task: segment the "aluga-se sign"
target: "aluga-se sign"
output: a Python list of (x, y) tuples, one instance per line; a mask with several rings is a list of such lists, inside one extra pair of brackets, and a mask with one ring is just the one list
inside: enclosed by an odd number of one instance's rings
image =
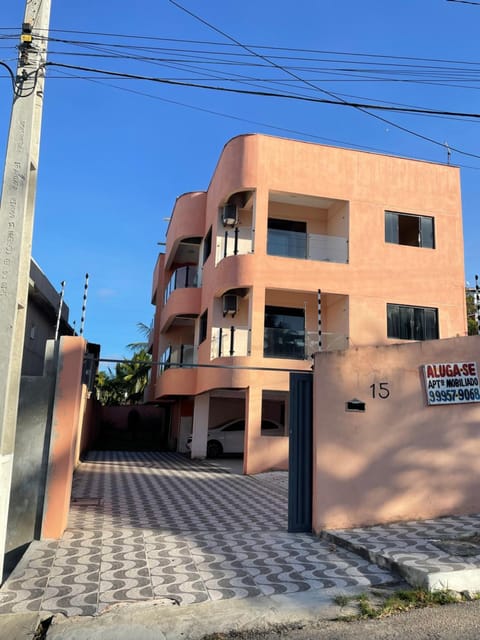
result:
[(425, 381), (427, 400), (428, 405), (439, 405), (463, 403), (480, 402), (480, 388), (476, 362), (464, 362), (462, 363), (447, 363), (427, 364), (423, 366), (424, 370)]

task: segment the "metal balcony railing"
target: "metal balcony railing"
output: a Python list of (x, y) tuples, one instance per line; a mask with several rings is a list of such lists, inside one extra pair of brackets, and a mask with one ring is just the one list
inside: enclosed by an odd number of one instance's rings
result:
[(249, 355), (249, 329), (246, 327), (240, 327), (233, 326), (229, 327), (212, 327), (211, 358), (239, 356), (245, 356)]
[(252, 231), (250, 227), (236, 227), (234, 228), (225, 229), (223, 233), (218, 235), (217, 240), (217, 253), (216, 257), (217, 263), (228, 256), (243, 255), (251, 253), (253, 249), (252, 236)]

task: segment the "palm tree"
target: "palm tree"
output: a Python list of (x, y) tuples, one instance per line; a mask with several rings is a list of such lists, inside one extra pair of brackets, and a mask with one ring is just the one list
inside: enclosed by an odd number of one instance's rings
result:
[[(110, 368), (107, 372), (101, 371), (97, 374), (96, 385), (96, 397), (102, 405), (123, 405), (140, 403), (143, 398), (143, 394), (148, 382), (148, 378), (151, 365), (151, 355), (148, 351), (148, 342), (130, 343), (127, 347), (133, 351), (133, 356), (117, 363), (114, 374)], [(140, 321), (137, 325), (140, 330), (147, 338), (150, 332), (150, 328)]]
[(151, 327), (142, 322), (138, 322), (137, 327), (140, 333), (144, 336), (145, 340), (138, 342), (134, 342), (127, 345), (127, 349), (128, 348), (134, 351), (141, 350), (143, 349), (148, 350), (149, 343), (148, 342), (151, 330)]
[(149, 373), (151, 366), (151, 355), (146, 348), (139, 348), (133, 355), (132, 360), (127, 360), (123, 363), (120, 363), (122, 367), (122, 380), (126, 383), (127, 391), (127, 403), (135, 403), (142, 400), (144, 391), (148, 383), (149, 377)]

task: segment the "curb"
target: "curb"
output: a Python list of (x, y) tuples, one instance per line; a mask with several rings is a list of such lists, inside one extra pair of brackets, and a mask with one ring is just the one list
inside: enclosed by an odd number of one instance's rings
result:
[(387, 549), (376, 551), (358, 543), (353, 542), (337, 534), (333, 531), (323, 531), (320, 537), (332, 543), (344, 548), (381, 567), (397, 574), (413, 587), (425, 589), (429, 591), (449, 590), (461, 592), (465, 591), (480, 592), (480, 567), (467, 569), (463, 566), (457, 570), (445, 570), (435, 566), (434, 561), (429, 561), (433, 566), (423, 568), (409, 565), (395, 560), (390, 556)]

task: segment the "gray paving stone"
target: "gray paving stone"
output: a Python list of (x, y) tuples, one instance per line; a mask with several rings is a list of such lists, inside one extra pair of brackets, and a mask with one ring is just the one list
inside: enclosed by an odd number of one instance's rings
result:
[[(249, 477), (232, 474), (226, 469), (211, 466), (206, 462), (193, 462), (178, 454), (134, 452), (92, 452), (75, 473), (68, 528), (60, 541), (35, 543), (26, 553), (19, 571), (13, 573), (0, 591), (0, 613), (20, 612), (61, 613), (68, 616), (100, 613), (119, 603), (152, 601), (156, 598), (169, 598), (180, 605), (225, 599), (303, 592), (311, 589), (379, 584), (391, 581), (391, 574), (345, 549), (332, 550), (329, 543), (312, 535), (287, 533), (287, 473), (275, 472)], [(415, 533), (415, 527), (405, 531)]]

